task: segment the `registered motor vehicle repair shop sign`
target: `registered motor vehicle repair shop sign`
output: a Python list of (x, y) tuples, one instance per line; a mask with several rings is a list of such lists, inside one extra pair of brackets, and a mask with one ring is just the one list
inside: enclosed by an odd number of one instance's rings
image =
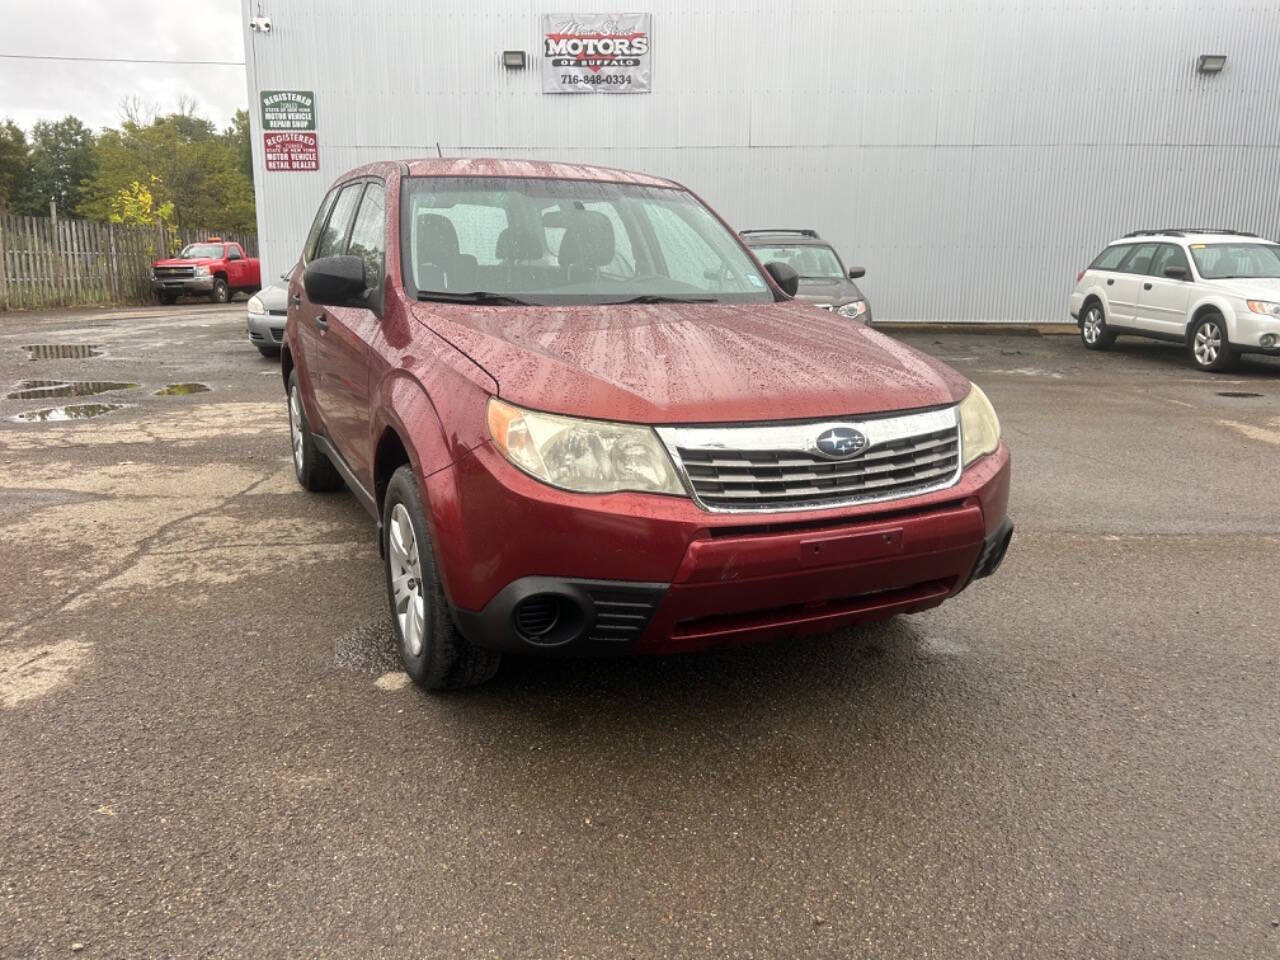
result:
[(261, 93), (261, 110), (265, 166), (266, 171), (315, 171), (319, 169), (314, 96), (313, 91), (292, 91), (268, 90)]
[(651, 67), (651, 15), (647, 13), (625, 14), (560, 14), (543, 14), (543, 41), (542, 76), (544, 93), (650, 93)]

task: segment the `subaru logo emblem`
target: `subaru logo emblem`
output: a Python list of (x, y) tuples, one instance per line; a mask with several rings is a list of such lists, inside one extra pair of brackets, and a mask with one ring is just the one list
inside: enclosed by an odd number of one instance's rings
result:
[(867, 446), (867, 439), (864, 434), (855, 429), (848, 427), (834, 427), (823, 432), (817, 439), (815, 444), (818, 452), (830, 458), (841, 459), (852, 457), (862, 452)]

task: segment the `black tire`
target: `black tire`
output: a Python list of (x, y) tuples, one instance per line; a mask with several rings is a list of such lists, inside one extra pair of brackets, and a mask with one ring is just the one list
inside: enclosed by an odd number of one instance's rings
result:
[(211, 302), (220, 304), (229, 302), (231, 295), (230, 289), (226, 281), (221, 278), (215, 278), (210, 297)]
[(298, 482), (304, 489), (314, 492), (325, 492), (337, 489), (341, 484), (341, 477), (327, 457), (317, 449), (307, 421), (305, 407), (302, 401), (296, 370), (290, 374), (288, 392), (288, 404), (292, 457)]
[(263, 357), (274, 359), (279, 359), (281, 352), (281, 348), (277, 345), (260, 345), (256, 345), (258, 350)]
[(1112, 347), (1116, 339), (1116, 334), (1108, 329), (1105, 318), (1105, 312), (1100, 303), (1092, 300), (1081, 315), (1080, 320), (1081, 340), (1086, 349), (1093, 350), (1106, 350)]
[(161, 291), (157, 296), (159, 301), (164, 305), (174, 305), (178, 298), (178, 293), (165, 292)]
[[(388, 486), (383, 508), (383, 548), (388, 600), (400, 655), (409, 676), (425, 690), (438, 691), (478, 685), (492, 678), (501, 663), (501, 653), (472, 646), (456, 627), (439, 578), (427, 521), (412, 468), (406, 464), (395, 471)], [(405, 514), (413, 536), (412, 551), (407, 553), (404, 548), (408, 541), (399, 528)], [(405, 624), (415, 617), (415, 610), (420, 611), (419, 626), (409, 628), (417, 638), (416, 643), (406, 638)], [(396, 582), (405, 585), (398, 601)]]
[(1194, 321), (1188, 340), (1188, 350), (1193, 364), (1200, 370), (1219, 373), (1229, 371), (1236, 366), (1238, 355), (1229, 343), (1225, 321), (1219, 313), (1209, 312)]

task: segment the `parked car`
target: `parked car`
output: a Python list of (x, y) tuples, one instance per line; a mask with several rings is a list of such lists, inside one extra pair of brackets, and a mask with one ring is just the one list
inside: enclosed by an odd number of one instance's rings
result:
[(796, 298), (835, 312), (845, 317), (870, 325), (873, 318), (867, 300), (854, 281), (865, 276), (865, 269), (860, 267), (846, 269), (835, 249), (811, 229), (760, 229), (740, 231), (742, 237), (761, 262), (779, 262), (788, 264), (798, 273), (800, 280)]
[(181, 250), (177, 257), (155, 261), (151, 269), (151, 283), (159, 301), (172, 305), (180, 295), (206, 295), (214, 303), (227, 303), (236, 292), (253, 293), (260, 288), (260, 267), (258, 258), (247, 257), (240, 243), (224, 242), (217, 236), (203, 242), (189, 244)]
[(249, 339), (264, 357), (279, 357), (281, 350), (287, 313), (288, 288), (286, 276), (279, 281), (270, 285), (250, 297), (247, 303), (247, 331)]
[(949, 367), (892, 339), (792, 299), (796, 273), (773, 262), (762, 271), (736, 235), (690, 191), (666, 179), (587, 166), (469, 158), (369, 164), (339, 178), (319, 207), (292, 281), (282, 361), (296, 477), (308, 491), (347, 486), (379, 523), (390, 605), (404, 668), (423, 687), (438, 689), (480, 682), (494, 673), (501, 653), (659, 653), (820, 631), (933, 607), (997, 568), (1009, 543), (1009, 458), (995, 413), (982, 391)]
[(1119, 335), (1135, 335), (1185, 344), (1196, 368), (1218, 372), (1232, 369), (1240, 353), (1280, 354), (1280, 245), (1243, 231), (1199, 228), (1134, 231), (1108, 245), (1079, 276), (1070, 298), (1069, 312), (1079, 325), (1084, 346), (1091, 350), (1108, 350)]

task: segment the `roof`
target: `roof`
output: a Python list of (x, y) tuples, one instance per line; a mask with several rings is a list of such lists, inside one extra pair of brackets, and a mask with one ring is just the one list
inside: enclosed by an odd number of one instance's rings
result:
[(767, 229), (752, 229), (739, 231), (740, 237), (749, 245), (753, 243), (762, 244), (769, 244), (786, 243), (800, 245), (811, 244), (830, 245), (819, 236), (816, 230), (805, 228), (769, 228)]
[(522, 177), (624, 183), (649, 186), (678, 188), (682, 186), (671, 180), (646, 174), (593, 165), (516, 159), (472, 157), (410, 159), (402, 161), (407, 165), (411, 176)]
[(1123, 237), (1113, 241), (1111, 245), (1127, 242), (1131, 243), (1140, 238), (1158, 239), (1164, 237), (1197, 240), (1231, 238), (1241, 242), (1270, 242), (1251, 232), (1221, 228), (1193, 227), (1165, 228), (1137, 230), (1127, 233)]

